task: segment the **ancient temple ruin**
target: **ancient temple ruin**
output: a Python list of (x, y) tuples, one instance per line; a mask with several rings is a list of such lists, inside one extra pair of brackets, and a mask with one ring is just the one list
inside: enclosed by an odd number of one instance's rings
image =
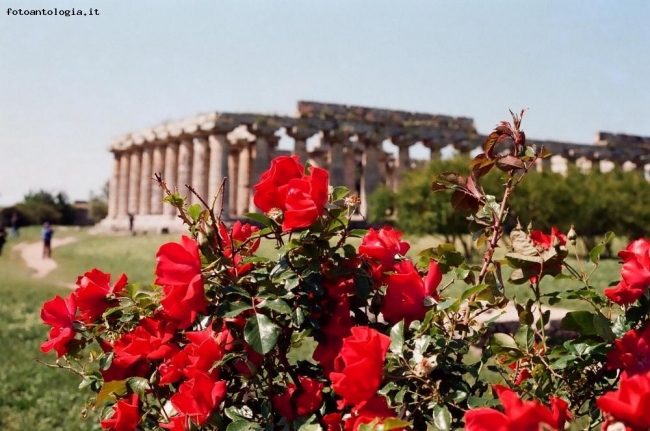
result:
[[(300, 101), (295, 117), (246, 113), (211, 112), (176, 121), (165, 122), (152, 128), (127, 134), (114, 141), (110, 148), (114, 156), (109, 193), (109, 212), (101, 227), (113, 230), (128, 230), (130, 214), (135, 217), (135, 229), (156, 231), (182, 229), (173, 206), (162, 203), (163, 191), (152, 179), (155, 173), (160, 173), (167, 184), (189, 198), (189, 203), (199, 203), (184, 185), (190, 185), (210, 203), (218, 191), (223, 179), (227, 178), (224, 194), (224, 218), (233, 220), (255, 210), (252, 200), (253, 188), (274, 157), (281, 154), (295, 154), (304, 162), (327, 169), (330, 174), (332, 185), (343, 185), (359, 195), (362, 201), (361, 214), (366, 215), (366, 199), (381, 183), (396, 189), (405, 171), (423, 163), (410, 158), (409, 149), (417, 144), (430, 151), (430, 158), (439, 157), (441, 149), (450, 145), (461, 153), (468, 153), (480, 148), (486, 136), (477, 133), (472, 118), (456, 117), (354, 106)], [(596, 165), (606, 171), (617, 165), (627, 169), (650, 169), (650, 137), (643, 137), (599, 132), (591, 145), (527, 139), (529, 143), (546, 146), (555, 156), (538, 167), (559, 172), (566, 170), (567, 163), (573, 163), (586, 170)], [(278, 150), (279, 139), (293, 141), (293, 148), (287, 151)], [(383, 150), (385, 144), (397, 146), (396, 155)]]

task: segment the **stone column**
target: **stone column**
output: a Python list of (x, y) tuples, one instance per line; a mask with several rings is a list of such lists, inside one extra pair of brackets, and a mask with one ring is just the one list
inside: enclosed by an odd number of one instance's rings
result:
[(361, 204), (360, 211), (363, 216), (367, 217), (368, 202), (367, 201), (369, 196), (376, 190), (380, 183), (380, 172), (378, 164), (379, 154), (379, 144), (382, 141), (375, 136), (364, 139), (365, 149), (363, 154), (362, 163), (361, 192)]
[(344, 156), (343, 151), (344, 143), (348, 141), (348, 136), (344, 134), (333, 132), (325, 132), (323, 138), (329, 145), (329, 150), (327, 155), (329, 167), (330, 183), (333, 186), (341, 186), (345, 185), (345, 175)]
[(344, 184), (349, 190), (351, 194), (358, 194), (359, 192), (357, 188), (357, 166), (355, 150), (353, 144), (349, 143), (344, 152)]
[(307, 161), (309, 156), (307, 151), (306, 140), (318, 132), (316, 130), (306, 127), (293, 126), (295, 127), (287, 130), (287, 134), (295, 140), (294, 147), (292, 154), (298, 156), (300, 163), (304, 165)]
[[(171, 142), (166, 145), (165, 158), (164, 179), (168, 188), (173, 193), (177, 187), (178, 171), (178, 166), (179, 142)], [(176, 208), (166, 203), (163, 207), (163, 214), (168, 215), (173, 217), (176, 213)]]
[[(203, 137), (196, 138), (193, 152), (192, 173), (192, 178), (191, 182), (193, 187), (198, 195), (209, 204), (211, 198), (208, 194), (208, 188), (209, 154), (208, 139)], [(199, 198), (193, 194), (190, 198), (192, 204), (200, 203)]]
[(414, 144), (413, 140), (394, 138), (393, 142), (398, 148), (398, 152), (396, 162), (396, 173), (394, 185), (394, 190), (396, 191), (403, 179), (406, 173), (410, 168), (410, 161), (409, 150), (410, 146)]
[(138, 213), (141, 215), (147, 215), (151, 213), (151, 196), (154, 183), (152, 171), (153, 147), (148, 146), (143, 148), (142, 155), (141, 173), (140, 182), (140, 196)]
[(249, 212), (251, 173), (251, 144), (245, 141), (244, 141), (239, 144), (240, 146), (238, 167), (237, 176), (238, 176), (237, 183), (237, 206), (236, 215), (242, 215)]
[(230, 192), (228, 198), (228, 206), (230, 210), (230, 215), (235, 217), (238, 213), (239, 178), (239, 148), (235, 146), (231, 146), (231, 150), (228, 154), (228, 176), (230, 184)]
[(129, 181), (130, 167), (130, 151), (122, 151), (120, 154), (120, 171), (118, 189), (118, 194), (117, 217), (119, 218), (126, 217), (128, 212)]
[(180, 195), (190, 197), (191, 193), (186, 189), (185, 185), (191, 185), (192, 177), (193, 140), (192, 138), (185, 138), (180, 141), (178, 156), (178, 169), (177, 184)]
[(117, 215), (118, 203), (118, 197), (120, 170), (120, 155), (117, 151), (113, 151), (113, 166), (112, 173), (109, 185), (109, 197), (108, 213), (107, 217), (110, 219), (114, 219)]
[(214, 210), (218, 210), (219, 203), (223, 201), (223, 216), (229, 219), (230, 209), (230, 195), (231, 183), (234, 179), (234, 176), (228, 172), (229, 164), (230, 144), (225, 134), (216, 134), (208, 137), (210, 155), (209, 164), (208, 191), (209, 203), (217, 196), (223, 179), (227, 177), (227, 180), (224, 185), (223, 194), (217, 201), (217, 206)]
[(139, 208), (141, 172), (142, 152), (142, 148), (138, 147), (134, 147), (131, 152), (130, 161), (129, 189), (128, 212), (132, 214), (138, 214)]
[[(162, 176), (165, 169), (165, 154), (166, 146), (157, 143), (153, 148), (152, 174), (156, 173)], [(150, 209), (150, 214), (162, 214), (163, 210), (163, 204), (162, 199), (164, 198), (163, 193), (163, 189), (157, 184), (153, 184), (151, 192)], [(167, 180), (166, 179), (163, 175), (163, 180)]]
[(272, 158), (273, 150), (279, 139), (274, 134), (277, 128), (271, 127), (262, 128), (258, 127), (252, 131), (256, 136), (256, 140), (254, 144), (254, 154), (252, 157), (252, 163), (250, 179), (250, 187), (249, 196), (250, 198), (248, 212), (253, 212), (257, 211), (252, 199), (254, 192), (254, 187), (259, 181), (262, 175), (270, 166)]

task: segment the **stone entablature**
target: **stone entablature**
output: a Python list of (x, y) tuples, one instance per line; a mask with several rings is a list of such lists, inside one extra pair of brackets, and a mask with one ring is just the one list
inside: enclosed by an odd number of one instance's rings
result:
[[(111, 229), (124, 229), (129, 227), (129, 215), (135, 216), (135, 229), (174, 230), (180, 227), (173, 207), (162, 204), (162, 191), (152, 179), (155, 173), (160, 173), (170, 188), (176, 188), (193, 203), (199, 202), (184, 186), (190, 185), (209, 202), (217, 194), (224, 178), (228, 178), (224, 191), (224, 217), (235, 219), (255, 210), (252, 200), (253, 188), (274, 157), (280, 154), (276, 146), (282, 136), (294, 139), (293, 153), (302, 160), (329, 170), (332, 185), (344, 185), (360, 195), (362, 201), (361, 214), (366, 215), (366, 199), (381, 183), (397, 188), (404, 173), (416, 164), (409, 156), (409, 148), (420, 143), (431, 151), (431, 158), (438, 157), (442, 148), (451, 145), (461, 153), (468, 153), (480, 147), (486, 137), (477, 133), (472, 119), (365, 107), (300, 101), (296, 117), (245, 113), (212, 112), (169, 122), (125, 135), (112, 142), (110, 149), (114, 156), (109, 195), (109, 215), (102, 225)], [(532, 140), (528, 142), (546, 146), (555, 156), (554, 172), (564, 170), (568, 162), (588, 166), (605, 161), (622, 166), (644, 169), (650, 154), (650, 138), (599, 132), (595, 146), (560, 142)], [(398, 148), (395, 156), (382, 150), (383, 141), (389, 141)], [(316, 137), (320, 144), (307, 151), (307, 140)]]

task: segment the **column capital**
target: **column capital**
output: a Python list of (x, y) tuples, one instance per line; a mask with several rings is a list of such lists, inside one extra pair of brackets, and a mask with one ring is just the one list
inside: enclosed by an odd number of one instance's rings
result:
[(364, 133), (357, 134), (359, 141), (363, 143), (366, 147), (373, 146), (377, 146), (381, 144), (385, 140), (385, 136), (381, 133), (377, 131), (372, 131)]
[(294, 126), (286, 129), (287, 135), (297, 140), (304, 140), (308, 139), (313, 136), (319, 132), (319, 130), (310, 127), (298, 126)]
[(421, 139), (417, 136), (409, 134), (397, 134), (399, 135), (394, 135), (390, 137), (391, 142), (395, 145), (399, 147), (409, 147), (414, 145), (418, 142), (421, 142)]
[(331, 130), (327, 131), (323, 131), (323, 136), (326, 141), (333, 144), (343, 143), (349, 140), (352, 135), (346, 131), (338, 130)]
[(247, 126), (247, 131), (257, 137), (262, 137), (268, 139), (272, 139), (276, 137), (275, 132), (280, 129), (275, 125), (270, 125), (258, 123), (254, 123)]
[(204, 122), (199, 125), (199, 129), (203, 132), (209, 134), (228, 134), (241, 125), (241, 123), (236, 121), (233, 119), (207, 119), (209, 120)]

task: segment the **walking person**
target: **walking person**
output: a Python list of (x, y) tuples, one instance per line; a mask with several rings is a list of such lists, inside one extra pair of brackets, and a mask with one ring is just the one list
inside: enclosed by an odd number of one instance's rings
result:
[(0, 223), (0, 255), (2, 255), (2, 250), (4, 245), (6, 241), (6, 237), (7, 235), (4, 224)]
[(12, 213), (11, 218), (11, 236), (14, 237), (18, 237), (19, 235), (19, 215), (18, 213), (15, 209)]
[(45, 222), (42, 229), (43, 251), (43, 258), (51, 258), (51, 242), (54, 232), (49, 222)]

